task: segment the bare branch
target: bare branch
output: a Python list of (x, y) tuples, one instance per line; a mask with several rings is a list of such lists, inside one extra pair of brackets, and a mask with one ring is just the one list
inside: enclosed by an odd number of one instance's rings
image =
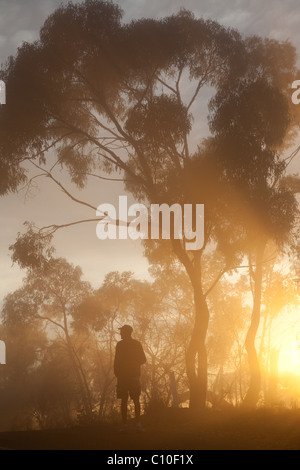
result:
[(66, 134), (62, 136), (61, 136), (50, 144), (37, 153), (29, 157), (27, 157), (23, 158), (20, 162), (21, 163), (25, 161), (30, 160), (28, 161), (34, 160), (40, 156), (44, 153), (48, 151), (52, 148), (59, 142), (66, 138), (68, 136), (72, 134), (74, 132), (70, 132)]
[(175, 88), (174, 88), (168, 84), (168, 83), (163, 80), (158, 76), (156, 75), (155, 77), (160, 83), (171, 91), (175, 94), (177, 93)]
[(51, 179), (55, 184), (59, 186), (62, 190), (70, 199), (79, 204), (83, 205), (92, 209), (94, 210), (98, 209), (96, 207), (84, 201), (80, 200), (72, 195), (53, 175), (50, 172), (36, 164), (35, 162), (31, 162), (35, 167), (44, 172), (44, 175), (39, 175), (41, 176), (45, 176)]
[(300, 150), (300, 144), (289, 156), (284, 159), (285, 162), (287, 162), (286, 167), (287, 167), (296, 156)]
[(215, 48), (213, 48), (210, 53), (209, 58), (208, 64), (205, 71), (202, 75), (201, 79), (199, 81), (194, 94), (189, 103), (187, 107), (187, 110), (189, 110), (196, 98), (201, 88), (205, 83), (207, 80), (208, 76), (212, 63), (215, 53)]
[[(47, 231), (47, 235), (52, 234), (53, 234), (58, 230), (62, 228), (66, 228), (72, 226), (88, 222), (93, 222), (101, 220), (101, 218), (97, 217), (99, 218), (85, 219), (79, 220), (77, 221), (59, 225), (55, 224), (52, 224), (48, 226), (42, 227), (39, 231), (41, 234), (43, 231)], [(103, 214), (103, 218), (105, 217)]]
[[(178, 77), (176, 83), (176, 94), (179, 105), (183, 106), (179, 85), (180, 81), (183, 71), (184, 67), (182, 66), (181, 66)], [(188, 159), (189, 159), (189, 149), (187, 133), (185, 133), (184, 138), (184, 150), (185, 158)]]
[(124, 182), (127, 181), (123, 178), (112, 178), (106, 177), (99, 175), (91, 173), (84, 173), (86, 176), (90, 176), (95, 177), (102, 180), (118, 182)]
[(37, 314), (36, 313), (36, 318), (41, 320), (45, 320), (51, 323), (60, 328), (65, 332), (65, 328), (62, 325), (55, 321), (50, 318)]
[(110, 128), (106, 126), (100, 121), (99, 120), (90, 110), (89, 112), (88, 112), (91, 118), (97, 122), (95, 123), (104, 130), (108, 132), (117, 139), (121, 140), (125, 140), (126, 139), (122, 137), (115, 132)]
[(61, 121), (62, 123), (66, 125), (75, 132), (79, 133), (86, 136), (88, 140), (92, 142), (99, 148), (105, 152), (107, 152), (111, 157), (110, 161), (131, 175), (133, 179), (137, 179), (145, 188), (145, 183), (141, 177), (135, 174), (127, 164), (111, 149), (100, 143), (96, 138), (92, 136), (87, 132), (81, 129), (76, 127), (72, 124), (67, 122), (61, 118), (57, 116), (57, 120)]
[[(115, 125), (120, 134), (131, 144), (135, 151), (137, 155), (146, 177), (147, 181), (147, 186), (144, 185), (148, 192), (152, 193), (153, 189), (153, 183), (149, 166), (145, 157), (141, 151), (138, 144), (131, 135), (127, 134), (124, 130), (114, 114), (103, 98), (103, 102), (101, 103), (109, 118)], [(123, 165), (125, 163), (120, 160)]]
[(222, 270), (216, 278), (208, 289), (204, 294), (205, 299), (214, 288), (226, 272), (228, 272), (229, 269), (227, 267), (223, 270)]
[(199, 81), (193, 96), (192, 97), (188, 105), (187, 106), (187, 111), (188, 111), (197, 97), (201, 88), (204, 84), (206, 81), (206, 79), (205, 74), (200, 81), (199, 79)]

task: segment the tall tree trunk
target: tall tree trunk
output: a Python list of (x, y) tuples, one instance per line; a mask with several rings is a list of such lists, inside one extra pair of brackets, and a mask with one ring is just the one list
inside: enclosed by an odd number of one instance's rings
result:
[(256, 252), (256, 267), (254, 277), (253, 308), (250, 326), (246, 337), (245, 346), (247, 351), (250, 374), (250, 383), (249, 388), (244, 400), (243, 405), (250, 408), (255, 407), (258, 401), (261, 387), (261, 378), (260, 367), (255, 345), (256, 336), (259, 326), (260, 321), (261, 303), (262, 284), (263, 266), (263, 260), (265, 245), (264, 241), (258, 245)]
[(194, 294), (195, 310), (195, 322), (189, 346), (187, 351), (186, 360), (187, 375), (188, 377), (190, 388), (190, 408), (194, 410), (199, 410), (204, 409), (206, 404), (207, 382), (207, 355), (205, 343), (209, 317), (209, 313), (205, 297), (202, 293), (196, 290)]
[(207, 382), (207, 355), (205, 343), (209, 319), (209, 312), (205, 295), (203, 294), (201, 264), (201, 258), (203, 251), (194, 252), (192, 261), (178, 240), (173, 239), (172, 243), (174, 251), (184, 266), (193, 286), (194, 296), (195, 320), (190, 342), (186, 354), (186, 368), (190, 389), (190, 408), (194, 410), (201, 410), (205, 408), (206, 404)]

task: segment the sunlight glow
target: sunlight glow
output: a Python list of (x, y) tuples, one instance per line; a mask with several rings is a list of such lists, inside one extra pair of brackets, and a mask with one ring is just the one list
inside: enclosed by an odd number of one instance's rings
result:
[(278, 317), (274, 322), (271, 335), (271, 348), (275, 348), (280, 349), (278, 367), (279, 375), (283, 373), (288, 372), (300, 376), (300, 310), (297, 308)]
[(290, 349), (285, 349), (285, 348), (280, 351), (278, 367), (279, 367), (279, 372), (290, 372), (297, 375), (300, 375), (300, 352), (299, 345), (297, 341), (295, 341), (291, 344)]

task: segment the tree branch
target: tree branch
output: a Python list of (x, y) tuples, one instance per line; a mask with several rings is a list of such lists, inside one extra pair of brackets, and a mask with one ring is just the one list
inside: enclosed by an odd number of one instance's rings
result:
[(88, 203), (84, 201), (80, 200), (72, 195), (53, 175), (50, 172), (36, 164), (35, 162), (31, 162), (35, 167), (44, 172), (44, 176), (50, 178), (55, 184), (59, 186), (62, 190), (70, 199), (79, 204), (83, 205), (92, 209), (95, 211), (97, 208), (89, 203)]
[[(77, 221), (59, 225), (55, 224), (51, 224), (51, 225), (40, 228), (38, 232), (47, 231), (47, 235), (52, 234), (53, 234), (58, 230), (62, 228), (66, 228), (72, 226), (88, 222), (96, 222), (94, 221), (100, 222), (98, 221), (103, 219), (99, 218), (85, 219), (79, 220)], [(103, 218), (105, 217), (104, 215)]]
[(227, 267), (222, 270), (216, 278), (208, 289), (204, 294), (205, 299), (206, 298), (223, 276), (225, 273), (229, 271), (229, 270)]
[(51, 323), (60, 328), (65, 332), (65, 328), (62, 325), (55, 321), (50, 318), (37, 314), (36, 313), (36, 318), (41, 320), (45, 320)]

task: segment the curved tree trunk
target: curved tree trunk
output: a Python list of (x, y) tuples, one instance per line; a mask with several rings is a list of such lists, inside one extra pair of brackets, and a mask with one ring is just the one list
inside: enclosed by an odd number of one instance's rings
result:
[(253, 306), (250, 326), (246, 337), (245, 346), (247, 351), (250, 374), (250, 383), (249, 388), (244, 400), (243, 405), (250, 408), (255, 407), (258, 401), (261, 387), (261, 379), (260, 366), (255, 345), (256, 335), (259, 327), (260, 319), (262, 286), (263, 264), (263, 260), (265, 245), (265, 243), (261, 243), (257, 248), (256, 255), (256, 266), (254, 278)]
[(186, 368), (190, 389), (190, 408), (194, 410), (200, 410), (205, 408), (206, 404), (207, 382), (207, 355), (205, 343), (209, 319), (209, 312), (205, 295), (203, 294), (201, 264), (201, 258), (203, 251), (195, 252), (193, 256), (193, 262), (189, 257), (180, 244), (178, 240), (172, 240), (174, 250), (180, 260), (184, 266), (193, 286), (194, 296), (195, 320), (190, 342), (186, 354)]
[(207, 355), (205, 343), (209, 317), (209, 313), (205, 297), (197, 291), (194, 293), (195, 309), (195, 322), (191, 338), (186, 357), (186, 362), (187, 374), (190, 386), (190, 408), (194, 410), (199, 410), (204, 409), (206, 404), (207, 382)]

